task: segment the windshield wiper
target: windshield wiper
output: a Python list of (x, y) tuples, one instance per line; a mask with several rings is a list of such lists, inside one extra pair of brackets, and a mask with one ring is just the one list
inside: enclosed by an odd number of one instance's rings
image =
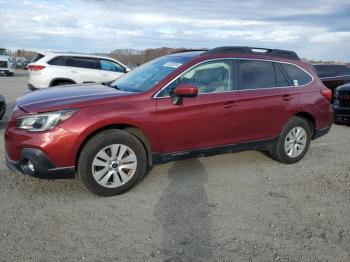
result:
[(108, 86), (112, 88), (114, 88), (118, 90), (122, 90), (116, 85), (113, 85), (111, 84), (115, 81), (110, 81), (106, 82), (100, 83), (106, 86)]

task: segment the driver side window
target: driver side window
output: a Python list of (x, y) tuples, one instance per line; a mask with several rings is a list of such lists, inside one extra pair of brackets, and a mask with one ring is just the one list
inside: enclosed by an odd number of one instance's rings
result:
[(227, 61), (211, 61), (199, 65), (190, 70), (171, 83), (161, 94), (160, 96), (169, 96), (175, 87), (180, 84), (184, 83), (191, 84), (198, 88), (198, 94), (223, 92), (232, 90), (231, 62)]

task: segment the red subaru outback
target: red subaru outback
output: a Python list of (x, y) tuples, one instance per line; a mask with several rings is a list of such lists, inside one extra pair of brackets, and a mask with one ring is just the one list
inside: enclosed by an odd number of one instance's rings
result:
[(322, 84), (309, 63), (302, 62), (294, 52), (282, 50), (241, 47), (220, 47), (205, 51), (179, 52), (159, 58), (147, 63), (108, 85), (90, 84), (59, 87), (33, 92), (18, 99), (9, 121), (5, 135), (8, 167), (13, 170), (37, 177), (54, 178), (67, 178), (79, 173), (83, 182), (91, 192), (106, 196), (123, 193), (136, 184), (145, 174), (147, 167), (172, 160), (254, 149), (268, 152), (277, 161), (290, 164), (299, 161), (307, 151), (311, 140), (326, 134), (332, 125), (333, 113), (330, 104), (331, 92)]

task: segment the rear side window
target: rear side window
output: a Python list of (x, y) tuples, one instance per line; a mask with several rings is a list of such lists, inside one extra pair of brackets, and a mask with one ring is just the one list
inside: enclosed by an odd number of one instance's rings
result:
[(241, 84), (241, 89), (255, 89), (275, 87), (276, 86), (275, 79), (275, 74), (274, 67), (272, 62), (265, 61), (247, 60), (240, 60)]
[(298, 67), (294, 65), (290, 64), (281, 63), (282, 66), (285, 71), (291, 80), (294, 86), (298, 86), (307, 84), (312, 81), (312, 77), (304, 71)]
[(102, 70), (115, 72), (119, 72), (123, 73), (125, 72), (125, 68), (118, 64), (112, 61), (108, 60), (100, 60), (101, 71)]
[(314, 65), (314, 67), (318, 76), (321, 78), (326, 77), (334, 77), (338, 75), (336, 68), (334, 65)]
[(55, 58), (54, 58), (47, 63), (51, 65), (62, 66), (66, 66), (67, 57), (65, 56), (59, 56)]
[(39, 53), (33, 57), (31, 61), (32, 63), (37, 61), (44, 57), (44, 55)]
[(94, 58), (78, 57), (72, 57), (68, 59), (68, 61), (67, 65), (73, 67), (85, 68), (90, 69), (99, 69), (98, 61), (99, 60)]
[(339, 75), (350, 75), (350, 68), (345, 65), (338, 65), (337, 67), (337, 71)]

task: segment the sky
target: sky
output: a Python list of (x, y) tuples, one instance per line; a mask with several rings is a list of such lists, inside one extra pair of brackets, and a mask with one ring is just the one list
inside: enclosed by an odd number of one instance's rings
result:
[(0, 0), (0, 47), (44, 51), (109, 52), (116, 49), (139, 49), (165, 47), (210, 48), (229, 45), (287, 49), (295, 51), (301, 56), (308, 59), (350, 61), (350, 0), (320, 0), (316, 1), (300, 0), (218, 0), (214, 1), (174, 0), (149, 0), (145, 1), (129, 0), (90, 0), (20, 1), (14, 0), (10, 1)]

